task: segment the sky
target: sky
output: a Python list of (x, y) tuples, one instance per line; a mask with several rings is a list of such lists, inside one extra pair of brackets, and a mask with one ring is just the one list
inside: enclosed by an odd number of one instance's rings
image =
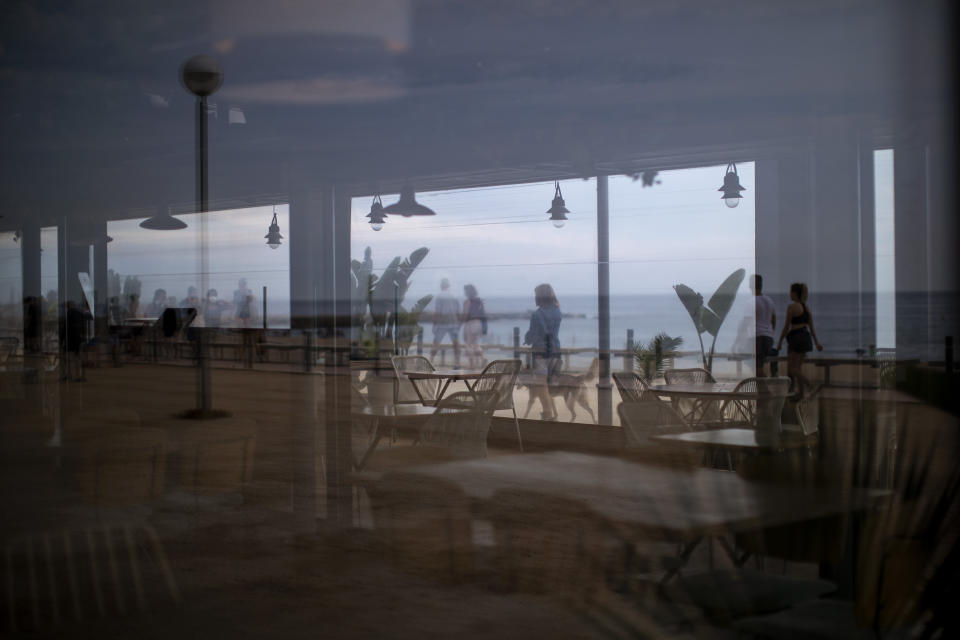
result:
[[(438, 290), (441, 278), (448, 278), (456, 290), (468, 283), (474, 284), (482, 296), (532, 296), (533, 287), (542, 282), (551, 282), (559, 295), (594, 295), (597, 289), (596, 179), (560, 181), (560, 187), (570, 213), (564, 228), (554, 229), (546, 213), (554, 194), (553, 182), (417, 194), (418, 201), (437, 212), (437, 216), (414, 218), (389, 217), (381, 232), (371, 230), (366, 218), (372, 198), (355, 198), (352, 204), (352, 255), (361, 257), (366, 246), (372, 247), (375, 268), (383, 268), (395, 255), (408, 255), (421, 245), (431, 250), (414, 276), (410, 294), (417, 297)], [(740, 267), (752, 272), (754, 257), (753, 163), (738, 165), (741, 182), (747, 189), (738, 208), (726, 208), (717, 190), (724, 178), (725, 166), (661, 172), (655, 185), (646, 187), (626, 176), (611, 176), (609, 184), (611, 294), (672, 294), (672, 284), (683, 283), (697, 289), (713, 291), (725, 276)], [(386, 206), (398, 199), (396, 194), (382, 195)]]

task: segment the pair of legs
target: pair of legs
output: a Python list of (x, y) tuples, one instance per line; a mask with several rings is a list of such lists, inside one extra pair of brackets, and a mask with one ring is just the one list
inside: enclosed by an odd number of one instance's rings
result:
[(432, 362), (440, 348), (440, 345), (446, 335), (450, 337), (453, 346), (454, 354), (454, 366), (460, 367), (460, 344), (458, 339), (459, 327), (455, 325), (440, 325), (434, 327), (434, 342), (429, 356)]
[(465, 349), (468, 361), (468, 367), (471, 369), (477, 369), (483, 365), (483, 354), (479, 344), (480, 338), (482, 335), (482, 320), (476, 319), (470, 319), (464, 325), (464, 337)]
[[(756, 336), (755, 341), (756, 373), (756, 377), (766, 377), (765, 364), (773, 349), (773, 338), (770, 336)], [(776, 375), (775, 364), (776, 361), (771, 361), (770, 365), (771, 371), (771, 375)]]
[(555, 420), (557, 417), (557, 411), (549, 392), (548, 383), (548, 378), (555, 364), (555, 359), (534, 356), (533, 366), (532, 370), (537, 377), (537, 382), (530, 387), (532, 396), (539, 400), (542, 408), (542, 413), (541, 418), (545, 420)]
[(788, 351), (788, 358), (787, 362), (788, 366), (788, 375), (793, 381), (793, 388), (802, 399), (809, 387), (809, 383), (802, 371), (802, 367), (806, 356), (806, 352)]

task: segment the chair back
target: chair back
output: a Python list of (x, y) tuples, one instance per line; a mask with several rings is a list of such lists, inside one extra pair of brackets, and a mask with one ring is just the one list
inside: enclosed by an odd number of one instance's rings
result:
[(444, 448), (453, 456), (459, 458), (485, 458), (487, 454), (487, 440), (495, 407), (491, 402), (478, 401), (476, 396), (470, 392), (459, 392), (446, 396), (438, 405), (421, 430), (420, 439), (424, 445)]
[(614, 372), (612, 376), (620, 394), (623, 402), (628, 403), (642, 402), (652, 400), (658, 400), (655, 394), (653, 394), (645, 380), (635, 372)]
[(390, 358), (397, 380), (395, 387), (394, 403), (399, 404), (433, 404), (438, 393), (440, 380), (418, 380), (414, 383), (405, 373), (409, 371), (420, 372), (430, 372), (436, 369), (426, 357), (418, 355), (407, 356), (395, 355)]
[(678, 468), (692, 468), (700, 465), (701, 453), (695, 449), (651, 440), (651, 436), (687, 432), (691, 430), (675, 410), (666, 402), (657, 400), (648, 402), (630, 403), (624, 402), (617, 407), (624, 436), (624, 446), (628, 457), (635, 461)]
[(755, 412), (757, 428), (772, 433), (779, 433), (781, 429), (781, 417), (784, 403), (789, 392), (790, 381), (789, 377), (776, 377), (774, 378), (758, 378), (752, 379), (758, 395), (755, 405)]
[[(757, 400), (742, 398), (731, 398), (723, 403), (721, 407), (722, 420), (725, 424), (755, 425), (757, 418), (756, 414), (757, 408)], [(739, 381), (733, 390), (737, 393), (757, 393), (758, 389), (757, 378), (753, 377)]]
[(518, 359), (493, 360), (484, 369), (481, 377), (472, 388), (479, 401), (492, 403), (494, 409), (513, 409), (513, 393), (522, 362)]
[(695, 384), (712, 383), (716, 381), (710, 372), (702, 368), (686, 368), (682, 369), (666, 369), (664, 372), (664, 379), (667, 384)]
[(376, 532), (381, 541), (390, 560), (401, 569), (417, 574), (457, 583), (474, 571), (474, 554), (472, 544), (472, 525), (469, 501), (461, 488), (452, 482), (409, 472), (395, 471), (387, 473), (368, 489)]

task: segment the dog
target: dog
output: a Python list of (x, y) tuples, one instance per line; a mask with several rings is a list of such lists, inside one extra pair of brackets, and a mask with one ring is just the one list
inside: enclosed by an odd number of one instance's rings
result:
[[(566, 406), (571, 414), (571, 422), (575, 421), (576, 415), (576, 405), (580, 406), (589, 414), (592, 421), (596, 424), (596, 417), (587, 400), (587, 384), (596, 378), (599, 370), (599, 358), (594, 358), (587, 371), (583, 374), (577, 375), (569, 373), (557, 373), (548, 378), (548, 389), (552, 404), (553, 414), (557, 414), (555, 403), (552, 398), (562, 397)], [(535, 398), (533, 391), (534, 383), (531, 381), (520, 384), (527, 388), (529, 394), (526, 410), (523, 415), (524, 420), (531, 411)]]

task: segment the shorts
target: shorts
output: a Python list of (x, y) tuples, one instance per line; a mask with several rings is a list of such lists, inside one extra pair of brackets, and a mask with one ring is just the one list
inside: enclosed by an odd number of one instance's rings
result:
[(440, 342), (443, 340), (444, 336), (449, 335), (451, 342), (456, 342), (459, 334), (459, 326), (454, 324), (455, 325), (434, 325), (433, 328), (434, 342)]
[(763, 367), (768, 357), (772, 356), (773, 346), (773, 340), (772, 336), (766, 336), (758, 335), (756, 338), (756, 370), (759, 372)]
[(812, 337), (809, 331), (805, 328), (790, 331), (786, 336), (788, 347), (788, 352), (795, 353), (807, 353), (813, 351)]
[(561, 358), (557, 356), (548, 357), (534, 354), (533, 361), (532, 372), (536, 375), (548, 378), (559, 372), (561, 368)]

